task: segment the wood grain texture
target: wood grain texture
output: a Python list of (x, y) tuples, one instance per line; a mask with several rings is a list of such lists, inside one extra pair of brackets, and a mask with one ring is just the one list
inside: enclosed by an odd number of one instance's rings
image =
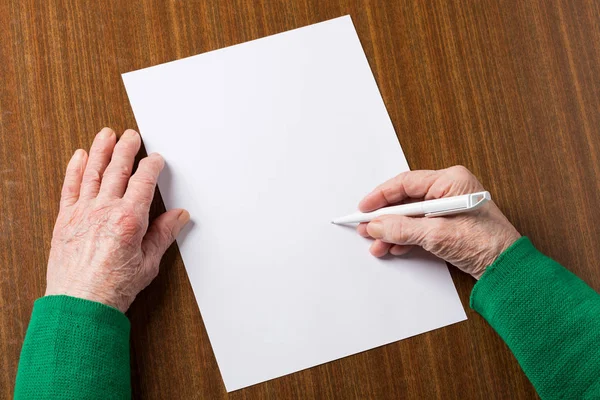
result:
[[(414, 169), (437, 169), (461, 163), (474, 171), (515, 226), (545, 252), (600, 291), (600, 29), (600, 3), (593, 0), (524, 1), (430, 0), (326, 0), (146, 1), (5, 0), (0, 3), (0, 377), (0, 398), (11, 398), (20, 350), (34, 300), (44, 294), (46, 262), (64, 169), (74, 149), (89, 147), (94, 134), (106, 125), (120, 132), (136, 124), (119, 74), (251, 40), (350, 13), (410, 166)], [(452, 275), (468, 314), (468, 321), (251, 387), (227, 395), (179, 253), (174, 246), (165, 256), (159, 277), (136, 301), (128, 313), (132, 323), (132, 385), (135, 398), (234, 399), (436, 399), (529, 399), (537, 396), (510, 352), (484, 320), (467, 307), (473, 279), (453, 270)], [(157, 196), (153, 216), (164, 209)]]

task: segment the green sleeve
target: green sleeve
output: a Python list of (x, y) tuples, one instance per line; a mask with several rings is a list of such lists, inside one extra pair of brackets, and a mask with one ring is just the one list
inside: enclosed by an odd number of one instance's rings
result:
[(556, 262), (537, 251), (529, 240), (524, 237), (518, 240), (490, 266), (473, 289), (471, 297), (471, 307), (483, 316), (508, 345), (542, 399), (600, 399), (600, 295), (573, 274)]
[(34, 304), (33, 311), (23, 346), (16, 378), (15, 399), (118, 399), (131, 398), (129, 354), (129, 341), (130, 323), (126, 316), (118, 310), (100, 303), (67, 296), (47, 296), (37, 300)]

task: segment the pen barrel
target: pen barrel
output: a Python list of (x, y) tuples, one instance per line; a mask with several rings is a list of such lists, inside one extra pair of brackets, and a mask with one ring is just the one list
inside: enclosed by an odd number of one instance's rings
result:
[(446, 211), (456, 209), (461, 209), (469, 207), (469, 195), (462, 195), (458, 196), (438, 199), (422, 202), (423, 208), (423, 214), (433, 213), (438, 212)]
[(419, 216), (427, 214), (455, 209), (460, 209), (468, 207), (468, 195), (467, 195), (445, 198), (423, 201), (424, 202), (411, 203), (388, 207), (377, 210), (369, 214), (373, 218), (385, 215)]
[(470, 194), (458, 196), (431, 200), (420, 202), (404, 204), (382, 208), (368, 213), (356, 213), (339, 218), (333, 221), (335, 223), (355, 223), (368, 222), (375, 218), (385, 215), (418, 216), (422, 216), (432, 213), (445, 213), (449, 211), (460, 210), (467, 210), (470, 206)]
[(375, 211), (371, 213), (369, 213), (369, 217), (372, 218), (378, 217), (384, 215), (391, 215), (414, 216), (423, 215), (424, 213), (423, 203), (422, 202), (418, 203), (411, 203), (394, 206), (386, 207)]

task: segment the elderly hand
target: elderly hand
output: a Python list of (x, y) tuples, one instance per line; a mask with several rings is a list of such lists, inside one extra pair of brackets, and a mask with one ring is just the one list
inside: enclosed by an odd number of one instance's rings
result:
[(190, 218), (189, 213), (181, 209), (170, 210), (157, 218), (149, 227), (149, 208), (153, 197), (158, 176), (164, 166), (164, 159), (159, 154), (152, 154), (141, 160), (135, 174), (131, 175), (135, 157), (141, 146), (141, 139), (138, 133), (132, 130), (125, 131), (117, 143), (115, 134), (110, 128), (105, 128), (97, 134), (88, 156), (84, 150), (77, 150), (68, 164), (61, 196), (60, 209), (54, 230), (48, 266), (46, 295), (63, 294), (104, 303), (125, 312), (140, 291), (146, 287), (157, 275), (160, 261), (164, 253)]
[[(419, 246), (479, 279), (485, 270), (498, 256), (521, 236), (493, 202), (490, 202), (473, 212), (444, 217), (422, 218), (387, 215), (377, 218), (369, 223), (360, 224), (357, 229), (362, 236), (375, 239), (370, 250), (374, 256), (381, 257), (387, 254), (398, 255), (406, 254), (415, 245)], [(446, 169), (436, 171), (422, 170), (403, 173), (381, 185), (363, 199), (359, 205), (361, 211), (366, 212), (414, 199), (425, 200), (461, 195), (485, 190), (480, 182), (465, 168), (460, 165)]]

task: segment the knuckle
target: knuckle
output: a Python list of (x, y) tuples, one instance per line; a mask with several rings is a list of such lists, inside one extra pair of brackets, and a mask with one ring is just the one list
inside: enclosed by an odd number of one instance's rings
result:
[(441, 232), (439, 231), (444, 231), (447, 227), (448, 223), (447, 219), (437, 217), (439, 218), (436, 218), (432, 219), (431, 224), (430, 231)]
[(67, 175), (71, 175), (75, 174), (79, 172), (81, 168), (81, 166), (74, 163), (69, 163), (67, 166), (66, 173)]
[(131, 171), (127, 165), (121, 165), (123, 166), (116, 167), (109, 169), (105, 175), (113, 179), (120, 180), (128, 179), (130, 176)]
[(406, 231), (401, 223), (394, 223), (389, 225), (388, 232), (388, 236), (391, 242), (400, 244), (405, 242), (406, 240)]
[(123, 164), (117, 169), (118, 173), (124, 176), (128, 176), (127, 177), (131, 174), (131, 169), (129, 165), (125, 164)]
[(380, 189), (381, 194), (385, 200), (389, 202), (389, 199), (391, 199), (395, 190), (395, 187), (389, 186), (385, 187)]
[(457, 188), (459, 188), (461, 192), (465, 192), (471, 190), (481, 190), (484, 188), (475, 176), (470, 170), (460, 164), (449, 169), (450, 174), (450, 178), (455, 182)]
[(106, 219), (110, 230), (115, 233), (115, 235), (127, 241), (133, 238), (141, 237), (144, 230), (144, 223), (143, 219), (139, 218), (135, 211), (129, 207), (125, 206), (111, 209), (108, 216), (104, 218), (99, 218), (99, 220)]
[(69, 206), (77, 200), (78, 194), (73, 191), (65, 191), (63, 190), (62, 194), (61, 192), (60, 206), (63, 207)]
[(158, 236), (159, 235), (148, 235), (146, 239), (149, 242), (149, 246), (147, 248), (148, 254), (151, 259), (157, 258), (160, 254), (159, 255), (160, 240)]
[(74, 179), (65, 179), (65, 181), (62, 190), (62, 194), (65, 195), (70, 195), (75, 194), (78, 192), (78, 188), (77, 183)]
[(469, 169), (462, 165), (456, 165), (451, 168), (452, 171), (455, 176), (460, 179), (465, 179), (465, 180), (473, 178), (473, 176)]
[(98, 169), (93, 167), (89, 168), (86, 168), (86, 169), (83, 176), (83, 180), (88, 181), (100, 181), (101, 178), (100, 173)]
[(135, 183), (145, 186), (155, 186), (156, 183), (154, 177), (146, 173), (141, 172), (141, 173), (136, 174), (133, 179)]
[(445, 237), (445, 233), (440, 229), (431, 229), (427, 234), (428, 242), (436, 244), (442, 243), (443, 242)]
[[(406, 180), (404, 183), (405, 192), (413, 194), (419, 192), (419, 188), (423, 187), (423, 183), (421, 181), (415, 180)], [(422, 188), (421, 191), (422, 193)]]
[(152, 259), (148, 264), (146, 268), (147, 273), (149, 278), (149, 280), (153, 280), (158, 274), (160, 269), (160, 258), (155, 258), (157, 259)]
[(423, 240), (426, 250), (433, 252), (439, 251), (444, 245), (446, 241), (448, 234), (448, 230), (447, 221), (441, 218), (437, 218), (426, 231), (424, 235)]
[(404, 180), (404, 179), (408, 174), (411, 171), (404, 171), (396, 176), (394, 180), (395, 180), (395, 183), (399, 183)]
[(392, 183), (392, 185), (388, 185), (391, 186), (396, 187), (402, 185), (403, 182), (405, 181), (406, 177), (410, 171), (407, 171), (403, 172), (394, 177), (390, 182)]
[(158, 265), (162, 257), (168, 248), (175, 239), (173, 234), (170, 229), (160, 229), (155, 234), (147, 236), (147, 240), (150, 242), (150, 246), (148, 248), (150, 257), (154, 260), (154, 264)]
[[(175, 239), (173, 232), (170, 228), (165, 228), (159, 231), (161, 242), (164, 243), (166, 247), (167, 246), (171, 244)], [(163, 249), (166, 250), (166, 249), (167, 248)]]

